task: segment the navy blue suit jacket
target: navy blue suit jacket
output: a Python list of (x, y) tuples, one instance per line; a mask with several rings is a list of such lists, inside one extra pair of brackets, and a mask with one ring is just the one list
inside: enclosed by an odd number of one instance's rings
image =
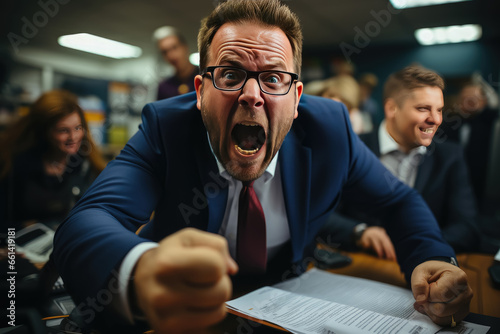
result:
[[(54, 259), (67, 287), (78, 302), (97, 295), (104, 288), (126, 254), (139, 243), (150, 240), (159, 241), (168, 235), (183, 228), (192, 227), (217, 233), (221, 224), (225, 210), (227, 195), (226, 185), (218, 175), (216, 161), (211, 152), (194, 93), (148, 104), (143, 111), (143, 121), (139, 129), (116, 159), (110, 162), (56, 233)], [(342, 192), (346, 198), (355, 199), (369, 210), (380, 213), (397, 249), (401, 267), (408, 277), (416, 265), (434, 256), (454, 256), (453, 250), (442, 238), (437, 224), (426, 204), (417, 193), (394, 178), (351, 130), (347, 111), (343, 105), (332, 100), (303, 95), (299, 107), (299, 114), (281, 147), (279, 157), (284, 197), (291, 237), (292, 262), (296, 263), (302, 260), (309, 245), (313, 244), (315, 235), (338, 204)], [(138, 227), (148, 223), (139, 236), (134, 233)], [(154, 209), (154, 220), (148, 222)]]
[(495, 122), (499, 115), (498, 110), (486, 108), (475, 115), (471, 117), (462, 117), (457, 114), (446, 115), (445, 120), (440, 128), (441, 132), (437, 134), (443, 139), (449, 139), (449, 141), (460, 143), (460, 132), (463, 126), (467, 124), (470, 128), (469, 137), (468, 141), (464, 147), (465, 160), (470, 172), (471, 185), (475, 194), (478, 205), (481, 211), (484, 206), (484, 192), (486, 187), (488, 168), (488, 164), (490, 160), (493, 132)]
[[(480, 232), (477, 226), (477, 210), (462, 147), (456, 143), (442, 142), (438, 137), (428, 148), (417, 169), (417, 174), (414, 187), (422, 196), (435, 216), (443, 233), (444, 239), (458, 252), (475, 251), (479, 250)], [(360, 208), (350, 203), (344, 203), (339, 211), (343, 216), (334, 215), (320, 234), (322, 238), (334, 243), (342, 243), (349, 240), (354, 227), (362, 221), (372, 225), (378, 225), (378, 222), (360, 213)], [(378, 129), (370, 133), (360, 135), (361, 140), (380, 158), (380, 146), (378, 136)]]

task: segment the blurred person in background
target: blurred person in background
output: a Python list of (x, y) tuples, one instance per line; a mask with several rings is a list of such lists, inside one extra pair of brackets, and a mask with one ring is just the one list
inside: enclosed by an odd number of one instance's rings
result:
[(105, 162), (91, 137), (83, 111), (79, 105), (77, 97), (68, 91), (54, 90), (45, 93), (32, 104), (29, 114), (10, 127), (0, 138), (0, 222), (5, 225), (21, 228), (35, 222), (41, 222), (54, 228), (62, 221), (76, 202), (80, 198), (96, 177), (105, 168)]
[(347, 108), (353, 131), (358, 134), (369, 132), (373, 129), (370, 117), (366, 114), (366, 116), (359, 110), (360, 96), (360, 87), (356, 81), (352, 76), (344, 75), (340, 75), (324, 81), (324, 89), (319, 95), (323, 97), (329, 98), (345, 104)]
[(333, 76), (347, 76), (354, 77), (356, 71), (356, 67), (354, 63), (345, 59), (341, 57), (335, 57), (331, 62), (331, 71), (333, 72)]
[(173, 76), (161, 81), (158, 87), (157, 99), (160, 100), (194, 91), (194, 78), (198, 73), (198, 68), (191, 63), (189, 59), (189, 48), (186, 39), (179, 32), (176, 28), (168, 26), (164, 26), (157, 29), (153, 34), (153, 38), (165, 62), (173, 66), (175, 70), (175, 74)]
[(446, 121), (443, 127), (443, 138), (452, 140), (460, 143), (463, 147), (465, 151), (465, 158), (470, 172), (470, 176), (475, 196), (480, 207), (483, 202), (488, 164), (489, 163), (493, 129), (495, 121), (498, 117), (498, 111), (488, 105), (488, 99), (484, 88), (482, 84), (477, 82), (471, 82), (462, 87), (459, 96), (457, 110), (459, 113), (445, 116)]
[[(409, 66), (389, 76), (384, 87), (384, 104), (385, 118), (376, 131), (359, 136), (366, 145), (376, 154), (387, 169), (400, 180), (420, 193), (435, 216), (442, 231), (444, 239), (458, 252), (479, 251), (480, 232), (477, 224), (477, 211), (462, 148), (457, 143), (443, 142), (438, 138), (433, 141), (435, 133), (442, 122), (443, 97), (444, 81), (436, 72), (417, 66)], [(342, 208), (332, 215), (319, 235), (319, 239), (349, 248), (355, 245), (360, 248), (375, 251), (380, 258), (397, 259), (394, 247), (385, 230), (371, 215), (362, 213), (363, 208), (344, 201)]]
[(376, 124), (379, 111), (378, 103), (373, 99), (372, 95), (373, 91), (378, 84), (378, 79), (376, 75), (372, 73), (365, 73), (359, 78), (358, 82), (360, 87), (360, 103), (359, 108), (362, 112), (366, 112), (370, 116), (372, 123)]

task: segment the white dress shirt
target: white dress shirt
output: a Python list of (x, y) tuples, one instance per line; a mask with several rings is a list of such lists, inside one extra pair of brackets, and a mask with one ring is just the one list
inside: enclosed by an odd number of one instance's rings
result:
[(387, 169), (401, 181), (411, 187), (414, 187), (417, 174), (418, 167), (420, 164), (422, 158), (425, 154), (427, 149), (425, 146), (420, 146), (413, 149), (406, 153), (401, 150), (399, 145), (387, 131), (385, 119), (380, 125), (378, 134), (380, 150), (380, 160)]
[[(280, 171), (278, 167), (278, 152), (275, 156), (262, 176), (255, 181), (253, 187), (260, 202), (263, 209), (266, 222), (266, 231), (267, 253), (268, 261), (272, 259), (282, 246), (290, 239), (290, 235), (287, 216), (284, 201), (281, 180)], [(217, 161), (218, 166), (221, 176), (228, 180), (229, 185), (228, 190), (228, 198), (224, 218), (218, 234), (225, 236), (228, 241), (229, 250), (232, 257), (236, 260), (236, 246), (238, 215), (239, 196), (242, 186), (242, 182), (231, 177), (221, 164)]]

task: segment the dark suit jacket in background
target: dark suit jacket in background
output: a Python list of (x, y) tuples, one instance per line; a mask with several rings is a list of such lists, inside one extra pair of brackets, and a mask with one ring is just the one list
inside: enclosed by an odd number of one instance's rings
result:
[[(218, 233), (223, 219), (227, 198), (227, 185), (219, 175), (215, 158), (211, 152), (194, 93), (148, 104), (143, 111), (143, 121), (139, 129), (116, 159), (111, 161), (56, 233), (54, 253), (55, 262), (67, 288), (83, 309), (90, 298), (95, 298), (107, 288), (108, 280), (114, 276), (125, 255), (135, 246), (145, 241), (159, 241), (182, 228), (191, 227)], [(453, 250), (442, 238), (436, 221), (417, 192), (396, 180), (350, 129), (348, 113), (343, 105), (328, 99), (303, 96), (299, 106), (299, 115), (285, 139), (279, 153), (279, 165), (291, 238), (291, 253), (288, 259), (290, 265), (299, 263), (313, 251), (316, 234), (337, 205), (342, 191), (345, 198), (355, 199), (373, 213), (380, 216), (394, 241), (402, 269), (408, 278), (415, 266), (434, 256), (454, 256)], [(134, 233), (140, 225), (147, 224), (138, 236)], [(148, 223), (153, 209), (155, 213), (154, 219)], [(287, 278), (283, 272), (280, 279)]]
[[(479, 250), (480, 233), (477, 224), (477, 213), (474, 196), (470, 184), (469, 175), (461, 146), (452, 142), (441, 143), (433, 141), (427, 150), (418, 167), (414, 188), (420, 193), (435, 216), (446, 240), (453, 247), (456, 252), (475, 251)], [(330, 218), (329, 222), (319, 234), (320, 238), (335, 244), (344, 244), (351, 241), (352, 229), (362, 221), (372, 225), (380, 225), (378, 221), (369, 216), (363, 214), (363, 209), (345, 201), (339, 211)], [(360, 135), (361, 140), (380, 158), (380, 147), (377, 128), (372, 133)]]
[(468, 143), (464, 146), (465, 158), (468, 168), (473, 189), (479, 209), (482, 210), (486, 183), (486, 179), (491, 153), (491, 147), (494, 125), (499, 113), (495, 110), (487, 108), (478, 114), (472, 117), (462, 117), (458, 114), (454, 115), (445, 115), (445, 121), (440, 128), (442, 132), (437, 134), (443, 140), (447, 140), (460, 143), (460, 131), (464, 124), (470, 125), (470, 131)]

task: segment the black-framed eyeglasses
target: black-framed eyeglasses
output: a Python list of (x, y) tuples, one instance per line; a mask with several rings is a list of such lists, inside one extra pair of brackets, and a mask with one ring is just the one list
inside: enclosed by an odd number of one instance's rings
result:
[(271, 95), (287, 95), (292, 85), (292, 84), (298, 80), (298, 75), (294, 73), (276, 70), (260, 71), (248, 71), (240, 68), (228, 66), (209, 66), (201, 72), (202, 77), (209, 73), (210, 73), (214, 87), (223, 91), (237, 91), (242, 89), (250, 77), (256, 79), (262, 92)]

